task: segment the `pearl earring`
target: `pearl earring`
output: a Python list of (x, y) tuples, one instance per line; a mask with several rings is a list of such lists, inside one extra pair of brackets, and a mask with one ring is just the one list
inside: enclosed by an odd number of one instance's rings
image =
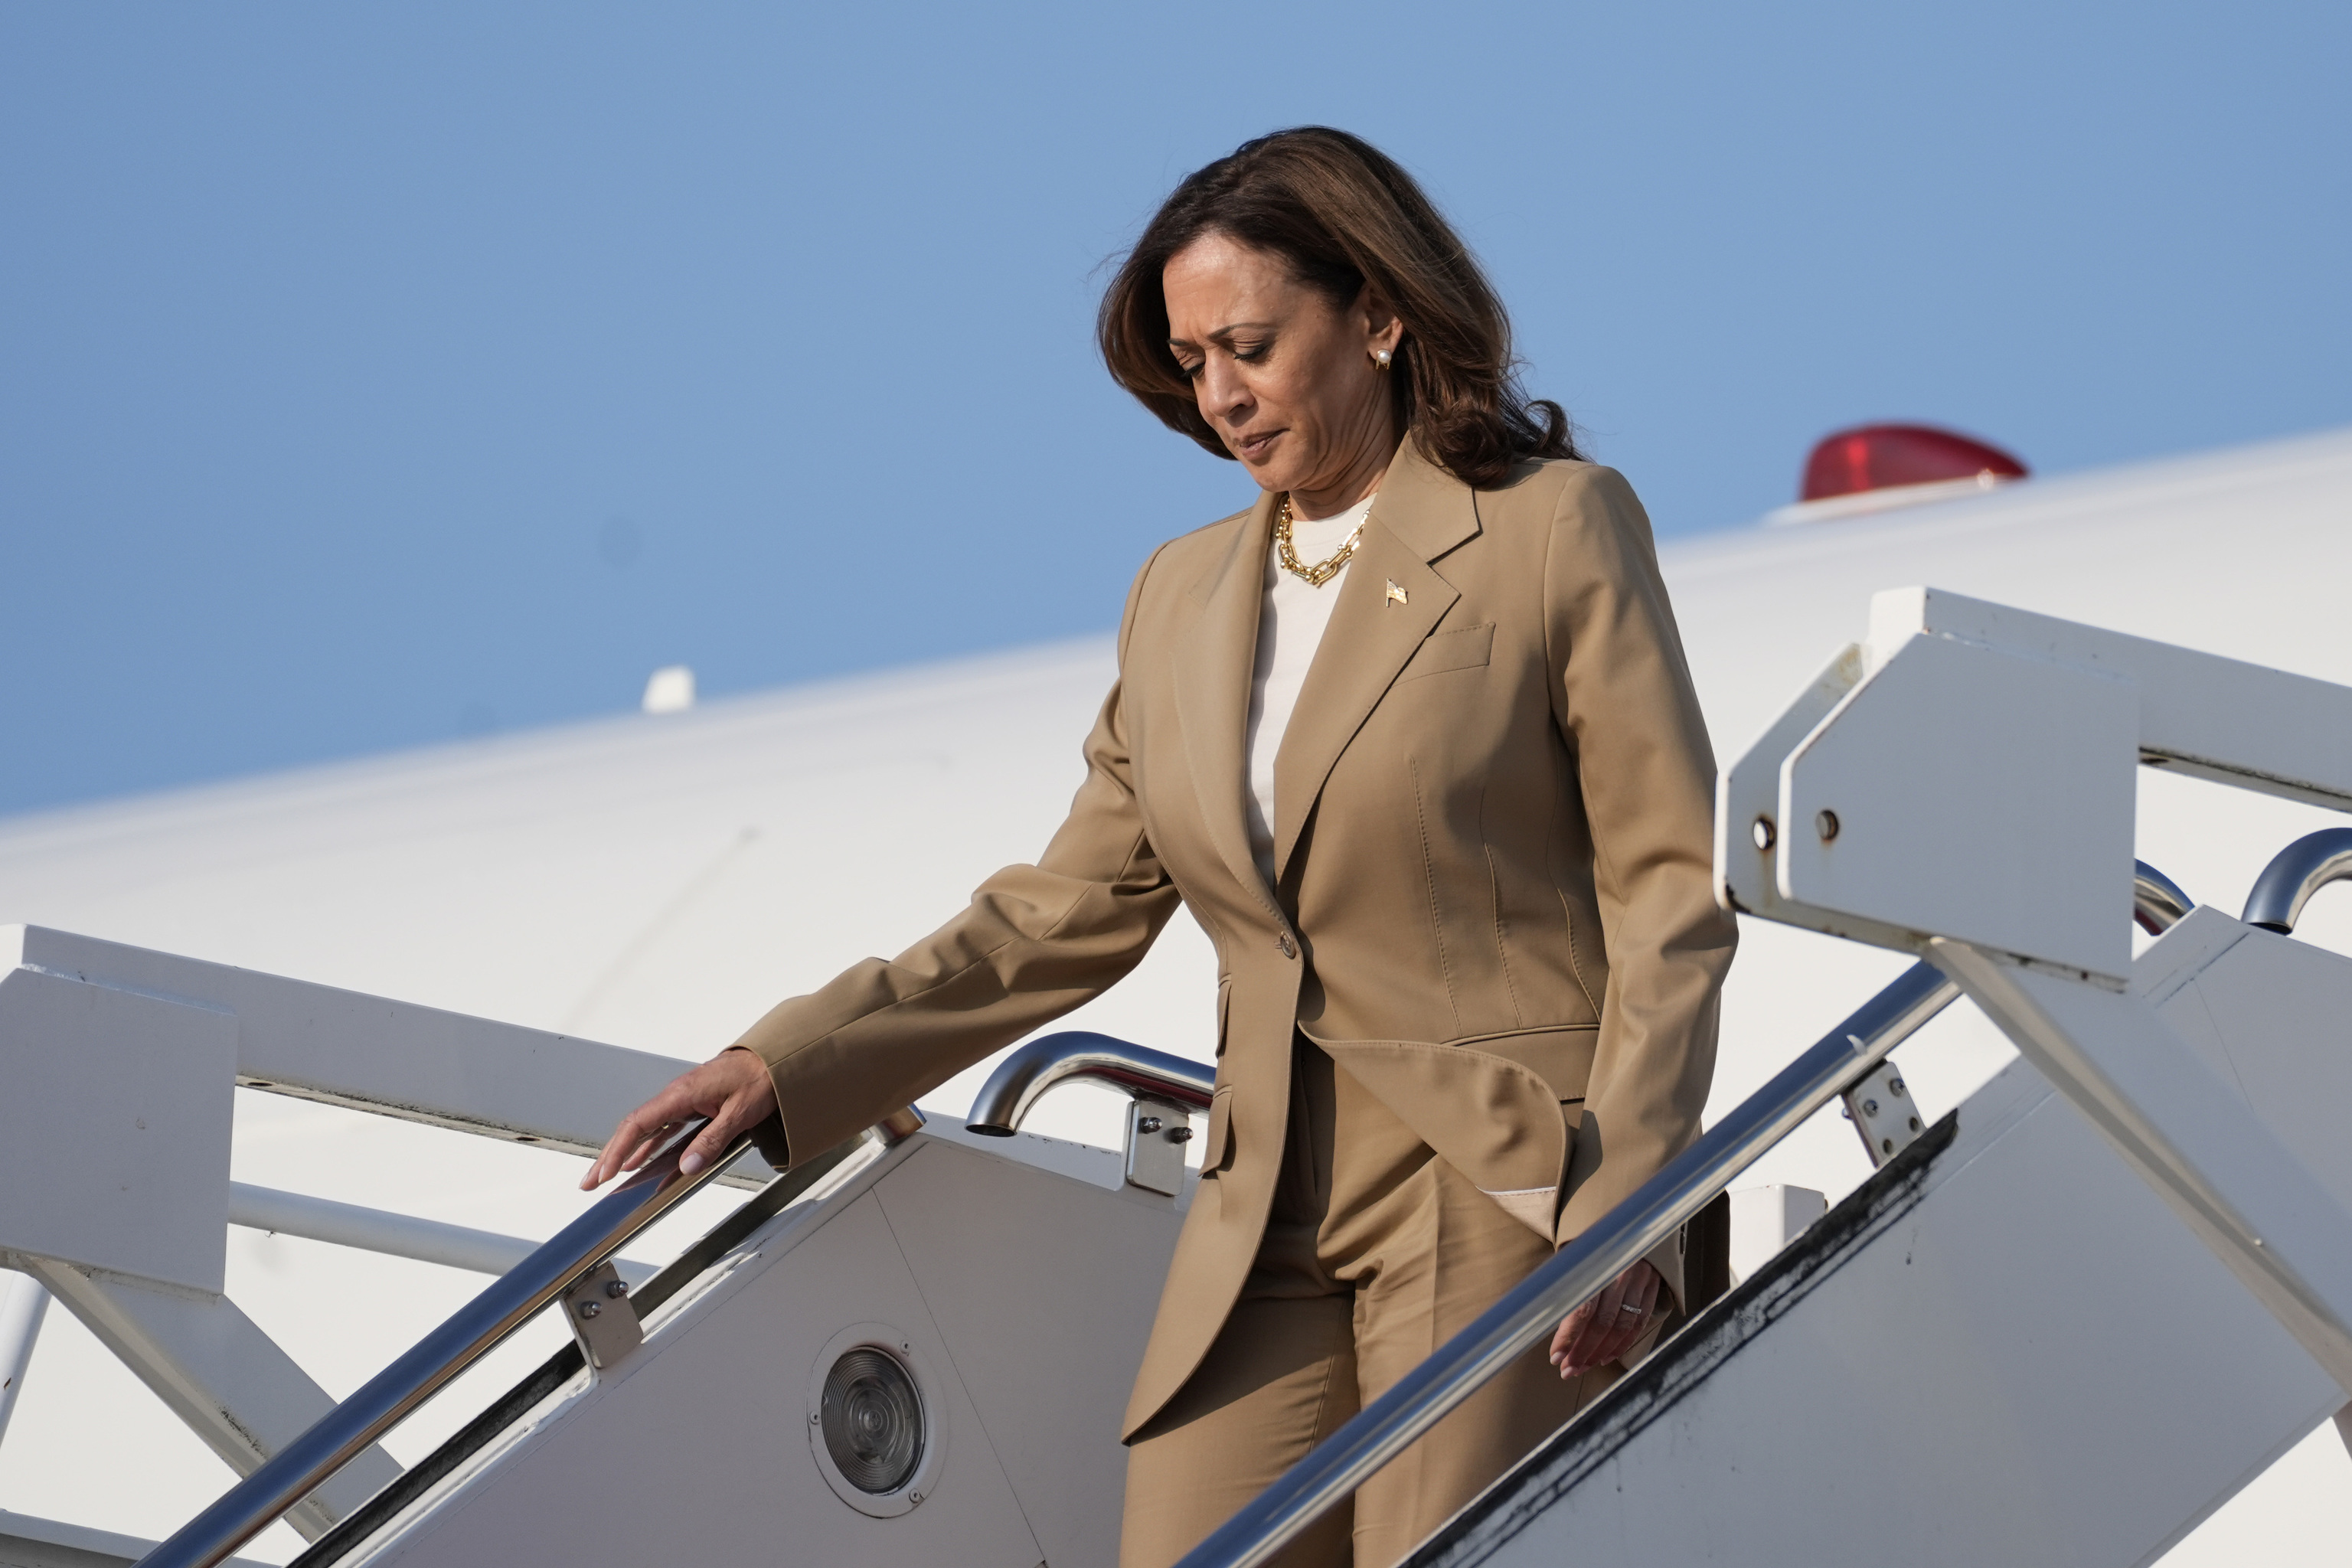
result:
[(1391, 351), (1384, 349), (1377, 349), (1372, 352), (1372, 356), (1378, 367), (1384, 371), (1390, 367), (1392, 356)]

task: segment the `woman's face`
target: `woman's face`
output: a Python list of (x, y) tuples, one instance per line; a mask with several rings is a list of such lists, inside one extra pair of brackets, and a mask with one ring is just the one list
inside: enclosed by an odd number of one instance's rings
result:
[(1167, 262), (1162, 277), (1171, 353), (1192, 382), (1200, 412), (1264, 489), (1288, 492), (1312, 515), (1326, 515), (1351, 504), (1376, 485), (1397, 445), (1388, 377), (1374, 358), (1375, 350), (1393, 353), (1403, 333), (1395, 315), (1365, 295), (1344, 309), (1295, 278), (1281, 258), (1213, 233), (1196, 240)]

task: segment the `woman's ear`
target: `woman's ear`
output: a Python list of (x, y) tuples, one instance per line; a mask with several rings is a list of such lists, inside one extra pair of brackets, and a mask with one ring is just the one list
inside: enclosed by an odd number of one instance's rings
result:
[(1367, 284), (1357, 303), (1360, 325), (1366, 334), (1366, 349), (1378, 360), (1393, 353), (1401, 343), (1404, 333), (1402, 322), (1394, 309)]

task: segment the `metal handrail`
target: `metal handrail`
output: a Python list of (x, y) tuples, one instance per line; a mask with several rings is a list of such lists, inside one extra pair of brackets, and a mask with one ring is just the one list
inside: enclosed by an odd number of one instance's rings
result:
[(420, 1405), (665, 1214), (725, 1170), (750, 1142), (747, 1137), (692, 1177), (678, 1174), (677, 1160), (705, 1123), (698, 1121), (683, 1126), (643, 1168), (508, 1272), (144, 1557), (140, 1568), (215, 1568)]
[(2135, 860), (2134, 916), (2137, 922), (2151, 936), (2160, 935), (2186, 916), (2194, 907), (2194, 900), (2168, 877), (2147, 863)]
[(1012, 1136), (1040, 1098), (1052, 1087), (1074, 1079), (1088, 1078), (1115, 1084), (1139, 1094), (1199, 1109), (1211, 1105), (1215, 1072), (1211, 1066), (1088, 1031), (1068, 1031), (1037, 1038), (1009, 1054), (982, 1086), (967, 1120), (967, 1131), (992, 1136)]
[[(1696, 1215), (1733, 1179), (1820, 1109), (1865, 1078), (1892, 1051), (1960, 994), (1957, 985), (1925, 962), (1915, 963), (1626, 1198), (1285, 1473), (1186, 1556), (1176, 1568), (1258, 1568), (1529, 1348), (1549, 1336), (1568, 1312), (1596, 1294)], [(2192, 902), (2162, 875), (2142, 867), (2187, 907)]]
[(2273, 858), (2256, 880), (2241, 918), (2242, 922), (2283, 934), (2291, 933), (2312, 896), (2323, 887), (2336, 881), (2352, 880), (2352, 828), (2329, 828), (2312, 833), (2288, 845)]

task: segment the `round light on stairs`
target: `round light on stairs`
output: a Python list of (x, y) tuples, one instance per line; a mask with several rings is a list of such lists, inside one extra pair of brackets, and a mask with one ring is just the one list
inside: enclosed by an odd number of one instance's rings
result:
[(924, 1454), (924, 1429), (922, 1402), (908, 1371), (898, 1360), (877, 1347), (866, 1344), (841, 1354), (826, 1375), (820, 1409), (821, 1426), (827, 1454), (845, 1479), (866, 1494), (878, 1496), (898, 1491), (914, 1477)]

